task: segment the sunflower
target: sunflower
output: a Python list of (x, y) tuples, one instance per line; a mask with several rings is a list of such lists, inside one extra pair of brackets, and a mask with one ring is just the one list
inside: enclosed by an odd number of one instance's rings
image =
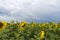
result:
[(40, 33), (40, 38), (43, 39), (45, 34), (44, 30), (43, 32), (42, 30)]
[(0, 30), (4, 30), (6, 28), (7, 22), (0, 22)]
[(53, 30), (56, 30), (58, 26), (56, 25), (58, 24), (55, 24)]
[(23, 23), (19, 24), (21, 29), (24, 30), (25, 26), (26, 26), (27, 22), (21, 22)]
[(31, 26), (34, 27), (35, 24), (32, 20)]
[(49, 29), (52, 30), (56, 30), (58, 27), (59, 26), (55, 23), (52, 25), (50, 25)]
[(45, 25), (45, 23), (43, 23), (42, 26), (43, 28)]
[(49, 23), (52, 25), (53, 25), (56, 23), (54, 22)]

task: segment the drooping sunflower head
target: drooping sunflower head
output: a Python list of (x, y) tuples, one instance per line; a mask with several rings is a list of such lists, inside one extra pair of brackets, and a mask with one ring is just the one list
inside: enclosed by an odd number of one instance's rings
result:
[(27, 22), (24, 22), (20, 23), (20, 27), (23, 31), (25, 27), (27, 23)]
[(52, 30), (56, 30), (58, 27), (56, 23), (55, 23), (52, 28)]
[(53, 25), (56, 23), (54, 22), (49, 23), (52, 25)]
[(0, 28), (2, 28), (3, 24), (3, 23), (0, 22)]
[(31, 25), (33, 28), (35, 24), (32, 20)]
[(6, 28), (7, 22), (0, 22), (0, 31), (5, 29)]
[(56, 30), (58, 27), (56, 23), (55, 26), (54, 30)]
[(44, 30), (43, 32), (42, 30), (40, 33), (40, 38), (43, 39), (45, 34)]

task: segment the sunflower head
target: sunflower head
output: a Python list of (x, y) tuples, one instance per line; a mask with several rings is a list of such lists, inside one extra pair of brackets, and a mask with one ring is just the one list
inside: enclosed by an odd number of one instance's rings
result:
[(51, 29), (56, 30), (58, 27), (56, 23), (55, 23), (54, 27)]
[(34, 27), (35, 24), (32, 20), (31, 26)]
[(44, 30), (43, 32), (42, 30), (40, 33), (40, 38), (43, 39), (45, 34)]
[(43, 23), (42, 26), (45, 26), (45, 23)]
[(0, 27), (1, 29), (4, 24), (0, 22)]
[(7, 22), (0, 22), (0, 30), (4, 30), (6, 28)]
[(49, 28), (51, 30), (56, 30), (58, 28), (58, 24), (53, 22), (52, 23)]
[(55, 23), (56, 22), (51, 22), (51, 25), (54, 25)]
[(25, 26), (26, 26), (27, 22), (23, 22), (19, 24), (21, 29), (24, 30)]

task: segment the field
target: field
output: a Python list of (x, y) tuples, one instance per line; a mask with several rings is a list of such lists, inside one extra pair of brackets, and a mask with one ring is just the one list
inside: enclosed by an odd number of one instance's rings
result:
[(25, 22), (27, 21), (20, 22), (16, 22), (16, 23), (13, 21), (9, 23), (7, 22), (0, 22), (0, 40), (60, 40), (60, 22), (57, 23), (53, 22), (48, 22), (40, 23), (42, 22), (36, 23), (32, 21), (31, 23)]

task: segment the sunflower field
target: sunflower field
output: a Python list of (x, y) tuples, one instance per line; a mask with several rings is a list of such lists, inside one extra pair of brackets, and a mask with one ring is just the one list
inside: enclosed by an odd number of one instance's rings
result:
[(43, 22), (36, 23), (32, 21), (31, 23), (25, 22), (27, 21), (20, 22), (16, 22), (16, 23), (13, 21), (9, 23), (7, 22), (0, 22), (0, 40), (60, 40), (60, 22), (57, 23), (53, 22), (47, 22), (41, 23)]

